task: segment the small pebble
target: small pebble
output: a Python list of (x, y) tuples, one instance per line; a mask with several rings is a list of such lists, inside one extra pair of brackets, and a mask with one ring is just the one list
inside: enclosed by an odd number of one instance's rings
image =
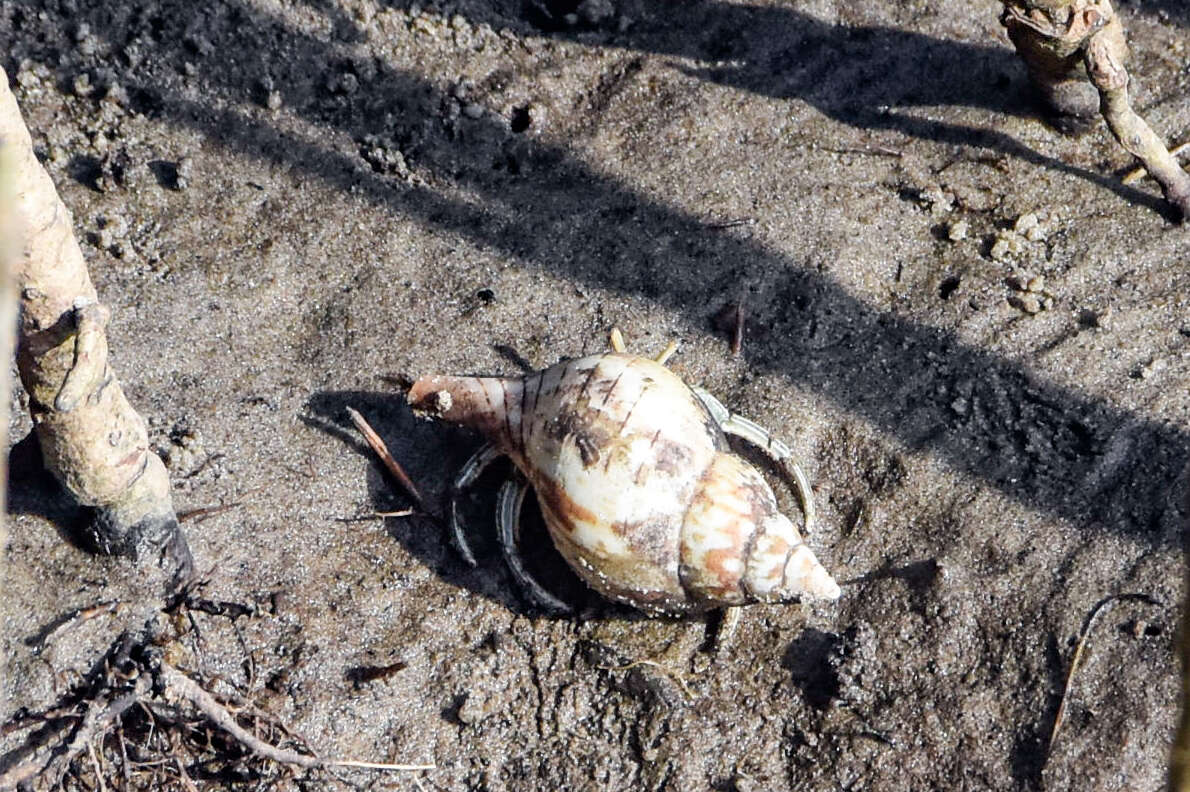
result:
[(473, 120), (481, 118), (484, 114), (484, 110), (483, 106), (477, 103), (472, 102), (465, 105), (462, 111), (464, 115)]
[(327, 88), (331, 93), (344, 94), (353, 94), (359, 89), (359, 80), (357, 76), (350, 72), (339, 74), (332, 74), (327, 80)]
[(997, 233), (995, 240), (992, 245), (990, 252), (991, 257), (997, 261), (1005, 261), (1022, 252), (1021, 237), (1010, 231), (1002, 231)]
[(185, 156), (178, 161), (176, 168), (176, 184), (178, 190), (185, 190), (191, 183), (193, 176), (193, 162), (192, 158)]
[(616, 8), (610, 0), (582, 0), (576, 9), (577, 16), (587, 25), (597, 25), (614, 16)]
[(1027, 292), (1019, 296), (1010, 298), (1010, 303), (1027, 314), (1034, 315), (1038, 313), (1042, 310), (1042, 305), (1038, 295)]
[(1043, 226), (1039, 225), (1035, 225), (1027, 230), (1024, 235), (1027, 240), (1031, 242), (1036, 242), (1043, 241), (1046, 237), (1046, 233)]
[(1018, 234), (1024, 235), (1030, 230), (1039, 226), (1039, 220), (1036, 214), (1030, 212), (1021, 215), (1017, 219), (1014, 225), (1013, 230)]
[(492, 713), (487, 697), (479, 696), (473, 693), (468, 693), (457, 714), (459, 720), (463, 723), (468, 725), (480, 722)]
[(969, 230), (969, 225), (967, 221), (962, 219), (950, 222), (947, 227), (947, 233), (948, 239), (954, 242), (962, 241), (967, 238)]
[(85, 72), (76, 76), (73, 81), (72, 86), (73, 93), (77, 96), (82, 97), (88, 97), (94, 92), (95, 87), (92, 83), (89, 75)]

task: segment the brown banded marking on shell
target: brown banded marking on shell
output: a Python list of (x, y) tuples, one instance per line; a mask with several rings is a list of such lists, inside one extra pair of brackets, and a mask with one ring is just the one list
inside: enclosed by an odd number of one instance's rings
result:
[(835, 599), (839, 588), (805, 545), (795, 525), (780, 513), (772, 490), (754, 467), (730, 451), (721, 424), (705, 399), (655, 360), (612, 352), (568, 361), (520, 378), (435, 376), (418, 379), (408, 394), (413, 408), (478, 429), (499, 452), (509, 456), (536, 492), (553, 543), (585, 582), (604, 595), (649, 611), (688, 612), (758, 601), (779, 601), (805, 596)]

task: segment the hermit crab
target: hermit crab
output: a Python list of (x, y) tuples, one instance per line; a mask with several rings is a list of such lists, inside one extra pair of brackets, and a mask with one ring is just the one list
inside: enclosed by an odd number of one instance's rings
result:
[(548, 610), (568, 609), (528, 574), (516, 550), (519, 514), (529, 485), (535, 490), (546, 526), (556, 548), (581, 578), (602, 595), (651, 613), (684, 614), (757, 602), (783, 602), (801, 598), (836, 599), (841, 589), (803, 540), (803, 532), (779, 511), (775, 495), (759, 471), (729, 448), (725, 434), (748, 440), (784, 468), (798, 493), (806, 533), (815, 519), (809, 483), (786, 446), (750, 421), (732, 413), (705, 390), (689, 386), (663, 364), (677, 347), (673, 344), (655, 360), (628, 354), (618, 331), (612, 331), (613, 352), (564, 361), (536, 373), (517, 378), (426, 376), (413, 383), (407, 398), (415, 412), (474, 427), (488, 440), (463, 467), (452, 488), (449, 523), (460, 553), (472, 566), (476, 562), (461, 529), (457, 495), (499, 456), (509, 456), (525, 480), (505, 483), (498, 496), (498, 534), (508, 565), (529, 596)]

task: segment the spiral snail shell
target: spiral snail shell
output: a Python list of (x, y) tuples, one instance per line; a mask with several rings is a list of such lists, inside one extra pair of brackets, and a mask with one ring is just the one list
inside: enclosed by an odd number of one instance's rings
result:
[[(732, 414), (708, 393), (689, 386), (657, 360), (626, 354), (613, 332), (615, 352), (568, 360), (522, 378), (425, 376), (414, 383), (407, 397), (413, 410), (477, 429), (489, 442), (464, 466), (454, 492), (472, 482), (489, 462), (506, 454), (535, 490), (550, 537), (560, 553), (587, 584), (605, 596), (653, 613), (689, 613), (756, 602), (780, 602), (802, 598), (837, 599), (841, 590), (805, 543), (797, 527), (780, 512), (773, 492), (759, 471), (729, 449), (724, 431), (750, 439), (787, 466), (797, 486), (807, 527), (814, 512), (808, 484), (785, 448), (756, 425)], [(565, 607), (526, 573), (515, 551), (513, 533), (526, 485), (501, 489), (499, 519), (502, 544), (514, 574), (534, 598), (549, 608)], [(457, 511), (452, 497), (451, 520), (463, 557), (474, 563), (457, 522)]]

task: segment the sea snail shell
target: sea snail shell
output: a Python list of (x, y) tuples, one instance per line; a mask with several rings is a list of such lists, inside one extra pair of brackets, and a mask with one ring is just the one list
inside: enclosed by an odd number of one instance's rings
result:
[(478, 429), (495, 449), (480, 452), (469, 466), (480, 467), (499, 453), (509, 456), (535, 490), (551, 539), (581, 579), (605, 596), (650, 612), (687, 613), (754, 602), (780, 602), (804, 598), (837, 599), (840, 588), (806, 545), (797, 527), (781, 513), (771, 489), (757, 469), (729, 449), (723, 428), (741, 435), (729, 421), (739, 420), (766, 436), (758, 427), (732, 415), (708, 394), (694, 390), (659, 362), (627, 354), (609, 353), (569, 360), (521, 378), (426, 376), (414, 383), (407, 397), (414, 410)]

